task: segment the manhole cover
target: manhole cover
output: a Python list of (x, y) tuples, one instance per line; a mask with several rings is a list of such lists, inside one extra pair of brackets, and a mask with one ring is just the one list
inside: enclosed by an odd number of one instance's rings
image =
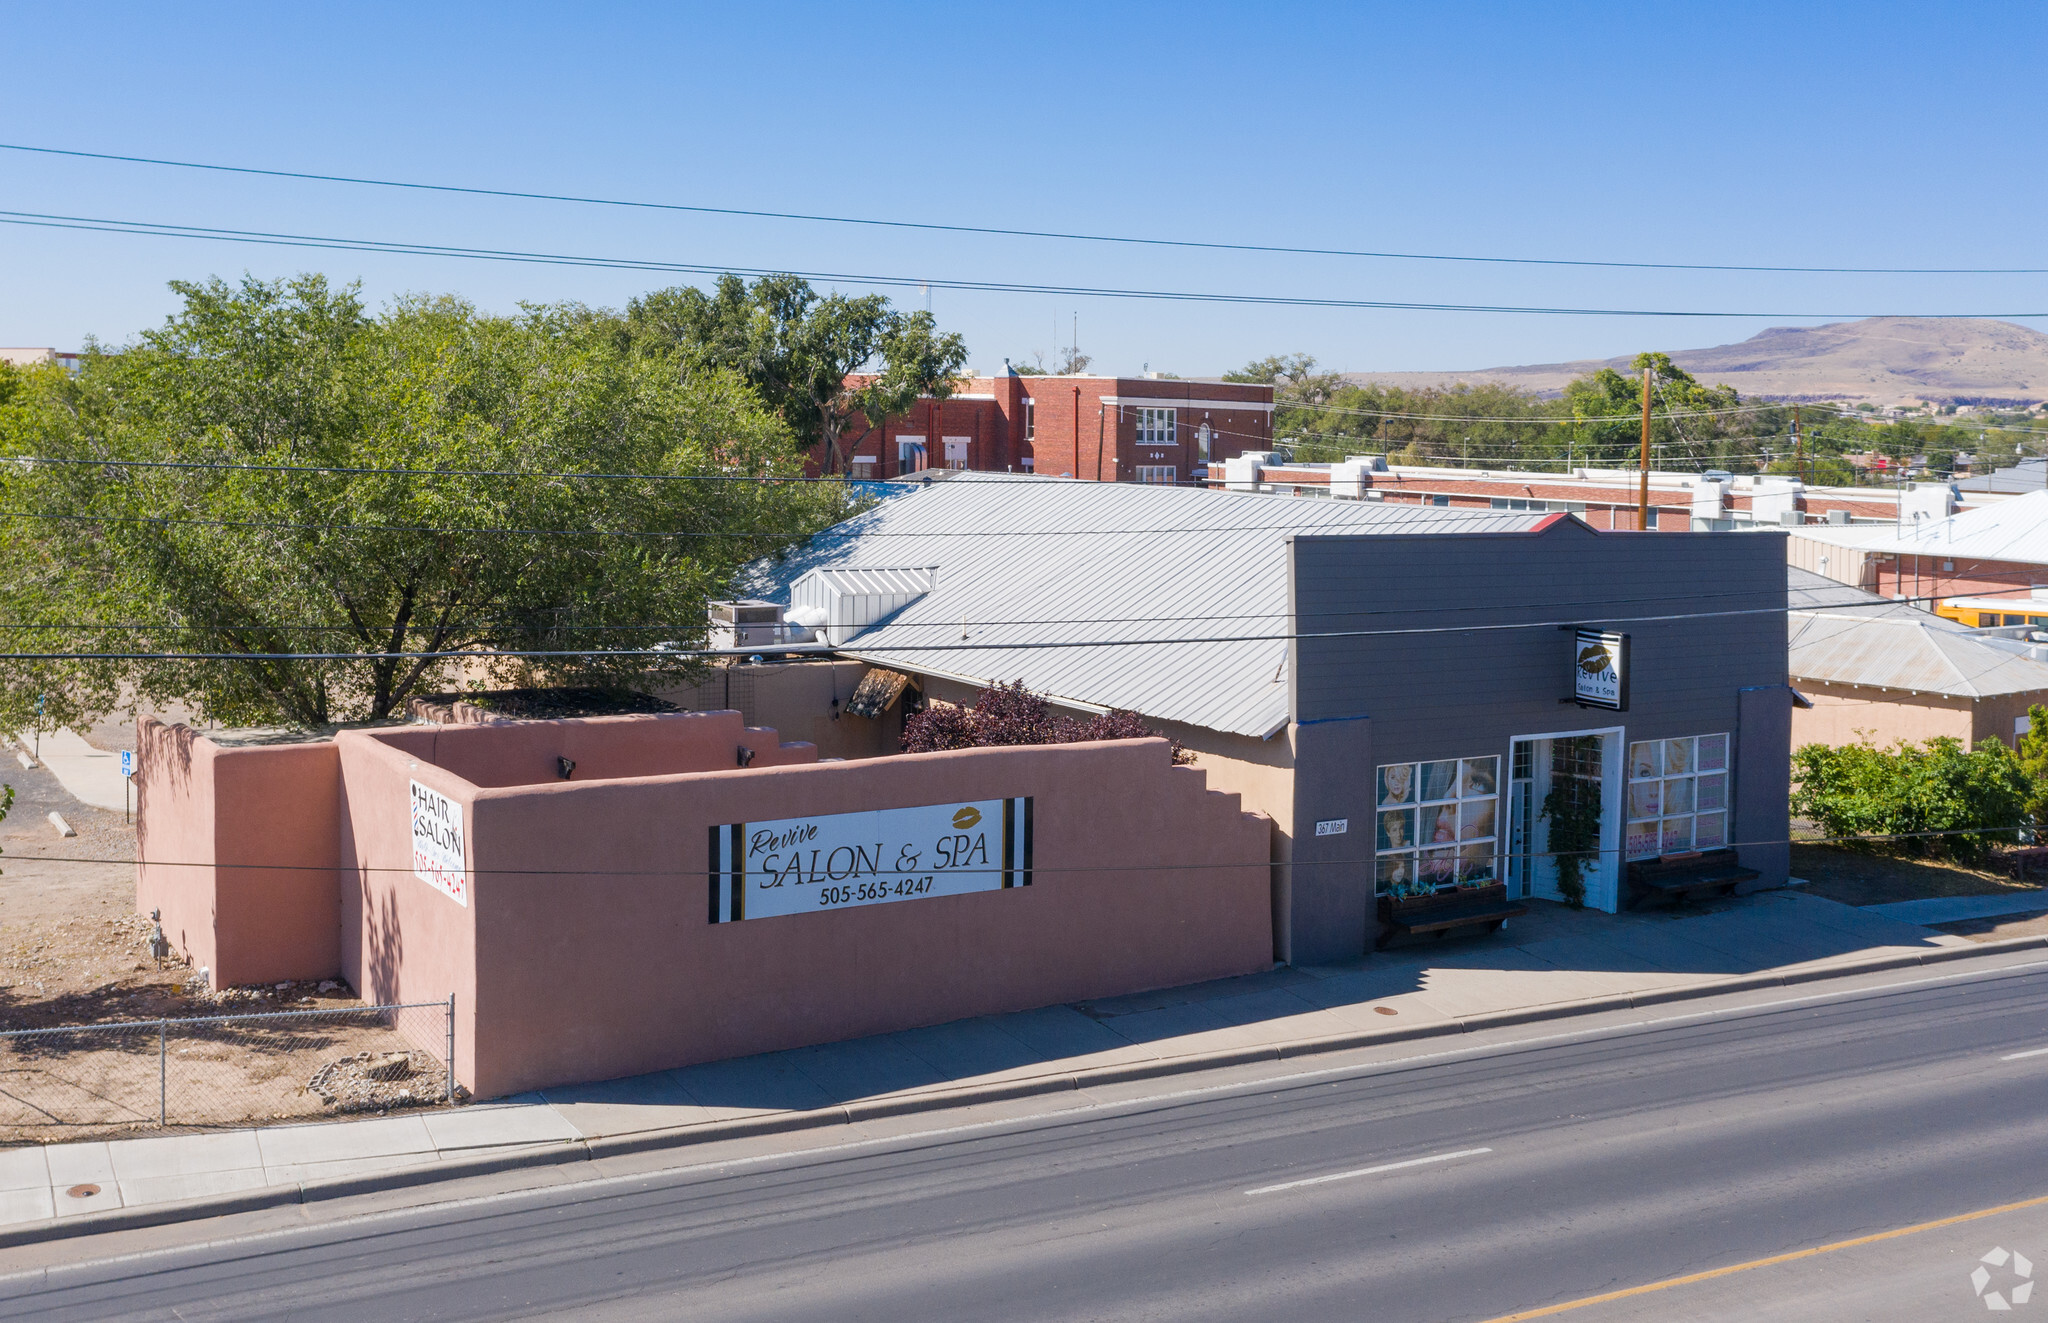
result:
[(1382, 1006), (1378, 1006), (1373, 1009), (1378, 1013), (1384, 1015), (1397, 1015), (1398, 1011), (1393, 1008)]
[(69, 1197), (76, 1198), (88, 1198), (101, 1193), (100, 1185), (87, 1183), (72, 1186), (66, 1192)]

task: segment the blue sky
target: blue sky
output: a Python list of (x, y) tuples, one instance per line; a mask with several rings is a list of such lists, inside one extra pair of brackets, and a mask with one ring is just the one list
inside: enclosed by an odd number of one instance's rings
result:
[[(2048, 8), (1873, 3), (1829, 5), (714, 5), (28, 5), (0, 7), (0, 142), (312, 171), (761, 209), (1258, 243), (1539, 257), (1796, 265), (2048, 266), (2040, 240), (2048, 207)], [(977, 368), (1054, 351), (1079, 314), (1081, 346), (1106, 370), (1214, 374), (1266, 353), (1302, 351), (1343, 370), (1471, 367), (1724, 343), (1772, 325), (1848, 314), (2048, 311), (2048, 276), (1780, 275), (1591, 270), (1145, 249), (448, 197), (0, 153), (6, 210), (779, 269), (1407, 301), (1744, 311), (1765, 317), (1656, 319), (1275, 308), (933, 291), (933, 311), (967, 336)], [(459, 292), (490, 310), (559, 299), (614, 306), (669, 279), (647, 274), (0, 227), (0, 345), (121, 341), (170, 310), (169, 279), (316, 269), (361, 283), (376, 302), (405, 291)]]

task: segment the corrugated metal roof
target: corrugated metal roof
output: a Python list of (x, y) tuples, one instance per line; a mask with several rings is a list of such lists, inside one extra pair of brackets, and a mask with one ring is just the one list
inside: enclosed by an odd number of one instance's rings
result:
[(2048, 691), (2048, 666), (1989, 645), (1947, 622), (1909, 608), (1907, 614), (1878, 614), (1849, 611), (1792, 611), (1788, 621), (1788, 673), (1794, 679), (1969, 698)]
[(2048, 492), (2036, 491), (1910, 528), (1808, 526), (1797, 531), (1797, 536), (1869, 552), (1989, 560), (2048, 565)]
[(1924, 609), (1906, 602), (1886, 598), (1796, 566), (1788, 566), (1788, 606), (1795, 610), (1828, 609), (1836, 613), (1871, 615), (1891, 615), (1961, 629), (1961, 625), (1933, 615)]
[(1017, 680), (1050, 697), (1245, 735), (1268, 736), (1288, 721), (1286, 538), (1297, 533), (1508, 533), (1528, 531), (1552, 516), (1539, 513), (1460, 510), (977, 473), (972, 481), (940, 482), (830, 528), (777, 562), (761, 563), (745, 581), (747, 591), (784, 602), (795, 579), (815, 568), (938, 566), (937, 589), (847, 645), (845, 652), (893, 667), (995, 684)]

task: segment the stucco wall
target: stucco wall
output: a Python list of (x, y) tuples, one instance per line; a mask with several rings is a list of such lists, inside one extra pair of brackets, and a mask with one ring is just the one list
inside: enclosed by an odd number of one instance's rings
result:
[(1791, 718), (1793, 747), (1814, 743), (1841, 746), (1868, 741), (1886, 747), (1902, 739), (1916, 743), (1942, 735), (1973, 743), (1976, 718), (1969, 701), (1922, 694), (1917, 696), (1844, 686), (1833, 686), (1802, 679), (1796, 687), (1814, 706), (1809, 710), (1794, 710)]
[(169, 726), (147, 717), (138, 726), (137, 903), (142, 914), (161, 908), (165, 934), (175, 949), (209, 971), (213, 986), (331, 977), (340, 968), (338, 855), (339, 785), (336, 748), (326, 740), (227, 747), (183, 725)]
[(1796, 710), (1792, 717), (1793, 746), (1816, 743), (1840, 746), (1867, 740), (1884, 747), (1901, 740), (1916, 743), (1943, 736), (1955, 738), (1970, 746), (1993, 739), (2011, 746), (2015, 741), (2015, 720), (2025, 717), (2031, 704), (2048, 701), (2048, 693), (2037, 692), (2003, 695), (1976, 700), (1923, 693), (1918, 694), (1799, 681), (1797, 687), (1814, 705), (1811, 710)]
[(749, 722), (777, 729), (783, 739), (816, 744), (819, 758), (861, 759), (899, 753), (905, 706), (901, 700), (879, 718), (857, 717), (842, 711), (869, 667), (865, 662), (821, 659), (797, 662), (772, 662), (761, 665), (723, 666), (695, 685), (657, 691), (656, 695), (692, 712), (727, 709), (741, 712)]
[[(1202, 772), (1171, 767), (1163, 741), (957, 751), (868, 761), (727, 770), (609, 782), (476, 787), (418, 757), (418, 736), (406, 731), (349, 733), (339, 740), (347, 799), (346, 850), (362, 894), (348, 959), (368, 991), (412, 1001), (458, 996), (458, 1075), (480, 1096), (652, 1070), (1266, 968), (1270, 959), (1268, 822), (1242, 812), (1235, 797), (1208, 792)], [(707, 921), (708, 829), (715, 824), (1022, 795), (1034, 797), (1035, 874), (1032, 887), (716, 924)], [(416, 778), (463, 804), (474, 881), (467, 908), (409, 874), (406, 781)]]

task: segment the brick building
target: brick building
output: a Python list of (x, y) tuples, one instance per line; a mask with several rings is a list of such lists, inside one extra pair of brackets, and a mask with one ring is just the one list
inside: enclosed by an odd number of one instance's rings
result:
[[(961, 390), (943, 400), (923, 399), (906, 415), (889, 418), (884, 427), (847, 442), (853, 476), (884, 479), (929, 468), (1027, 472), (1094, 480), (1183, 484), (1198, 478), (1207, 467), (1246, 451), (1264, 452), (1272, 443), (1273, 390), (1266, 385), (1146, 377), (1028, 376), (1013, 373), (968, 378)], [(828, 458), (814, 451), (812, 471), (824, 471)]]

